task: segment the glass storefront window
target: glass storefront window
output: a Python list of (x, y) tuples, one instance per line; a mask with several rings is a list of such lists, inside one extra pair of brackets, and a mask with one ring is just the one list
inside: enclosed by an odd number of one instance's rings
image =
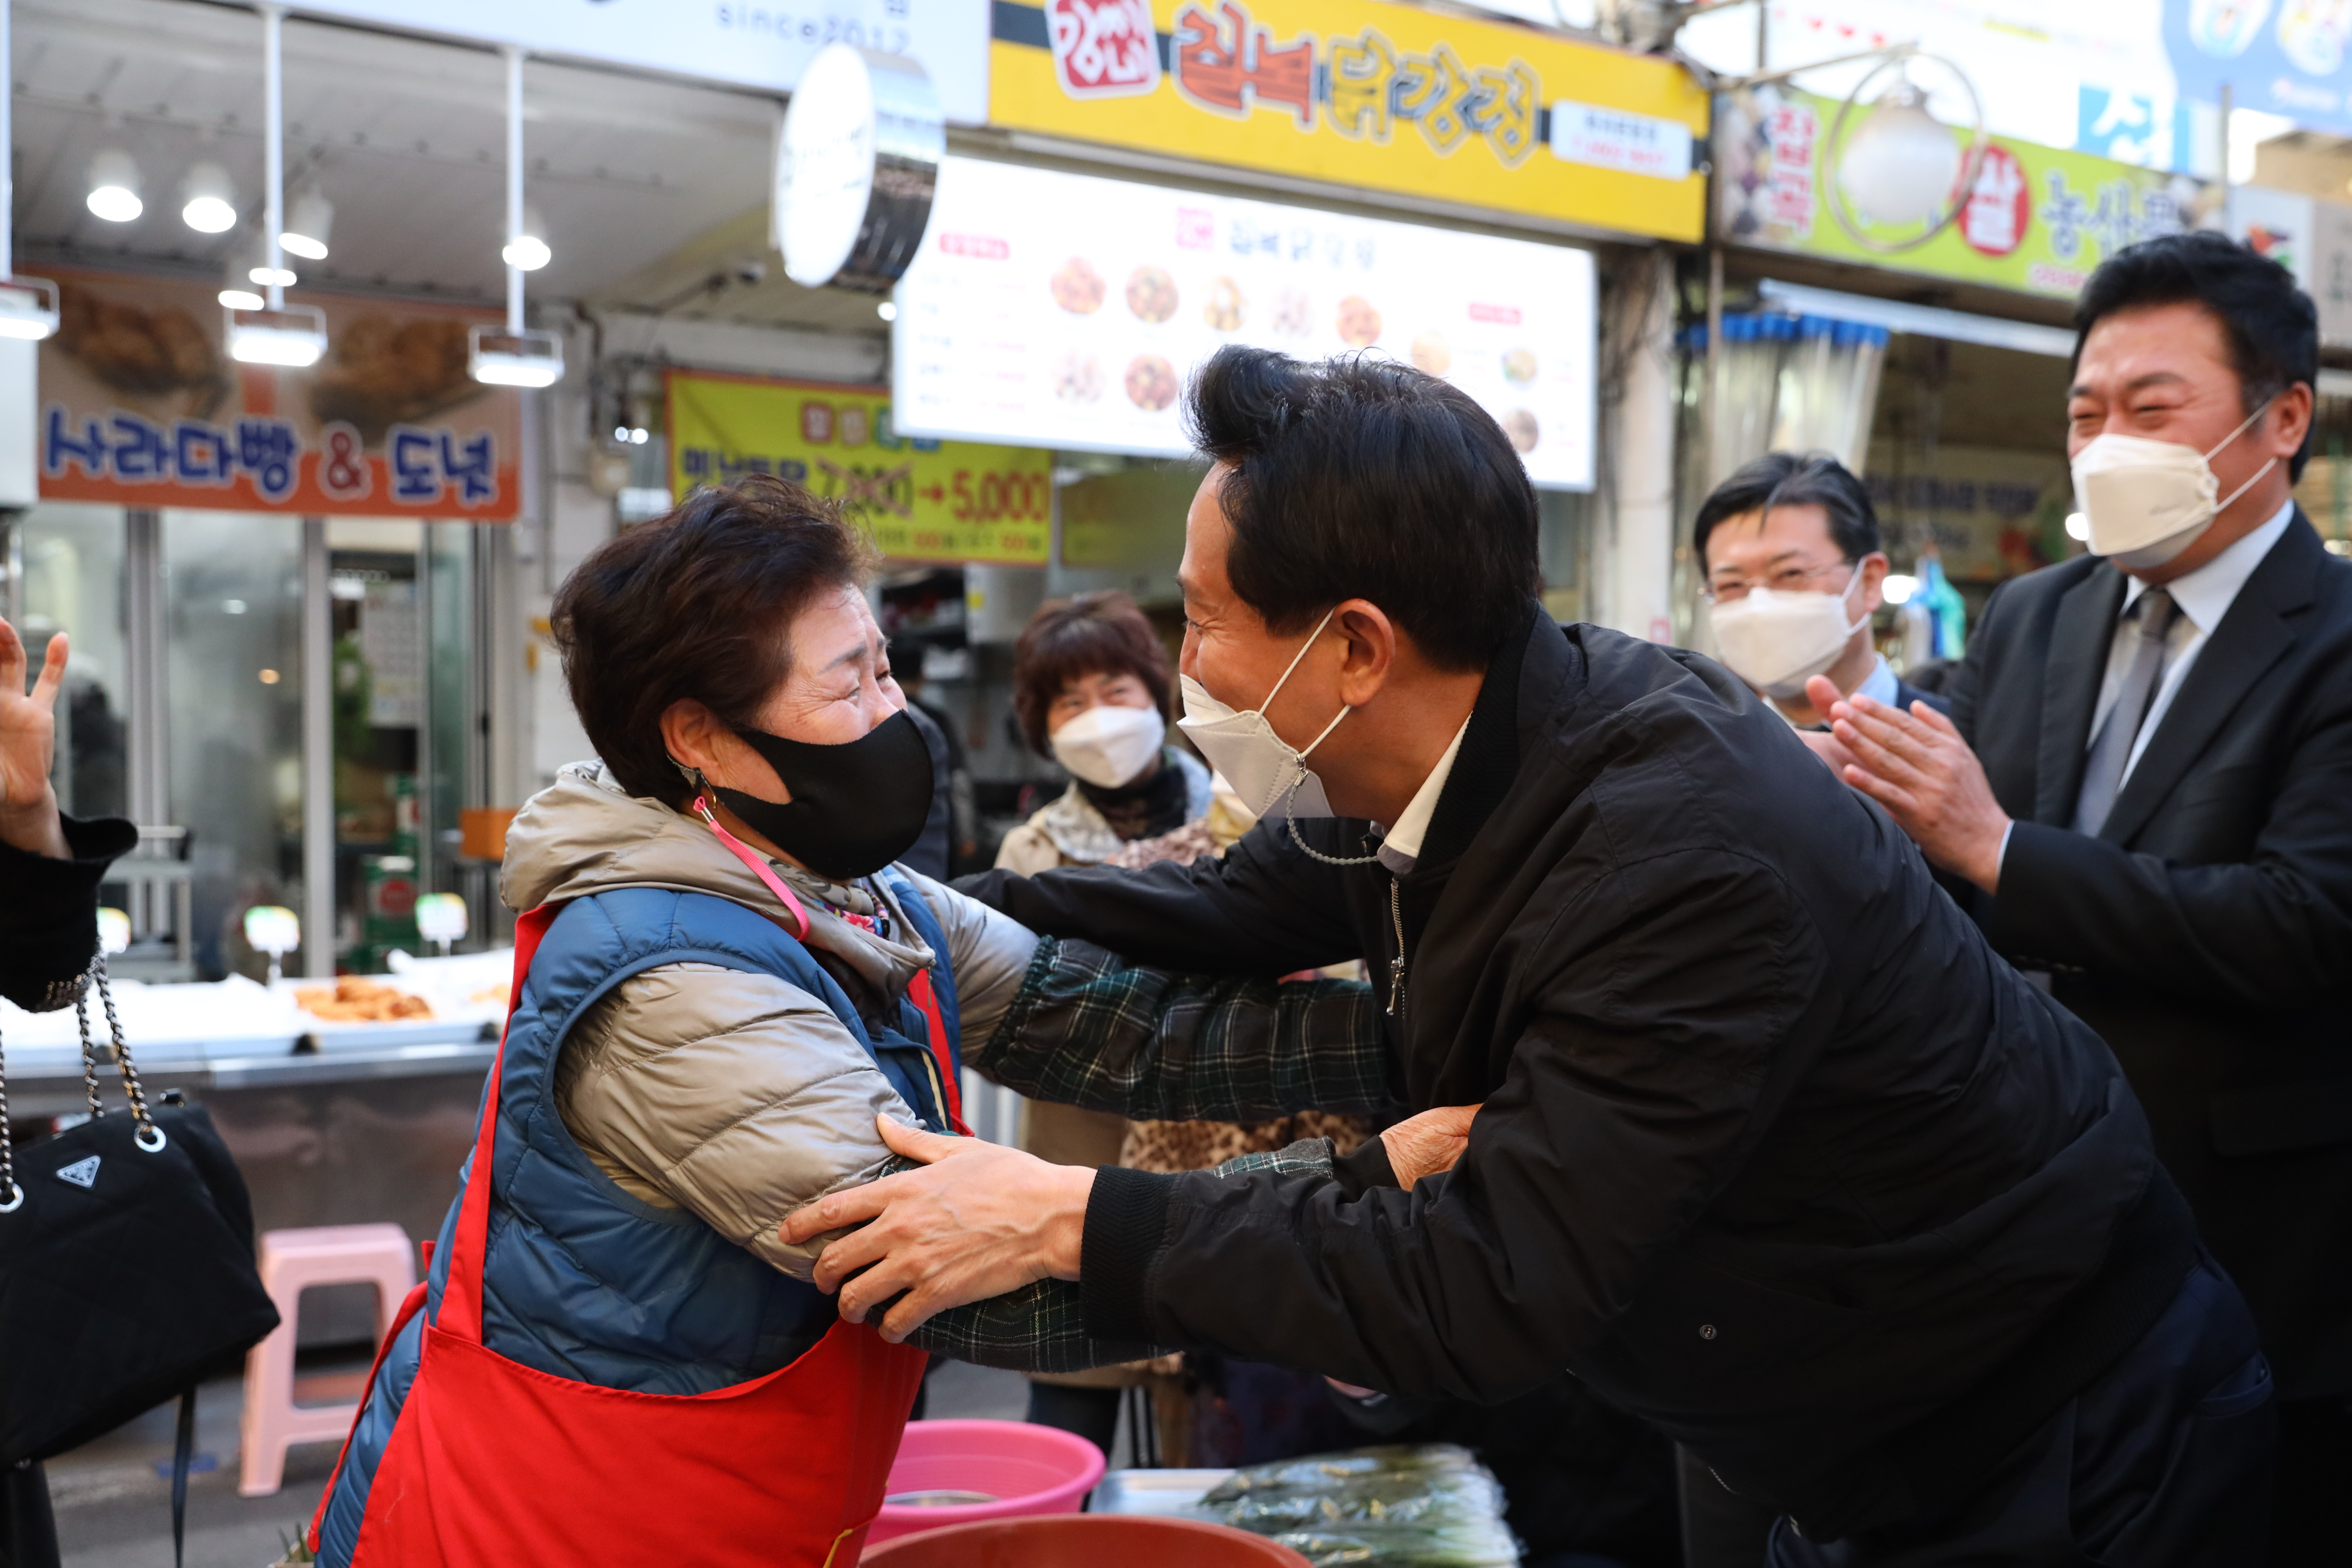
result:
[(23, 570), (20, 633), (36, 669), (54, 632), (69, 634), (67, 681), (57, 710), (57, 759), (52, 780), (62, 809), (80, 817), (120, 816), (127, 813), (127, 745), (130, 668), (123, 614), (124, 514), (121, 508), (102, 505), (44, 503), (30, 509), (19, 521)]
[(194, 957), (199, 973), (265, 973), (267, 963), (246, 947), (241, 931), (243, 910), (257, 902), (300, 907), (301, 779), (301, 524), (289, 516), (207, 510), (171, 510), (161, 518), (168, 822), (184, 828), (191, 871)]

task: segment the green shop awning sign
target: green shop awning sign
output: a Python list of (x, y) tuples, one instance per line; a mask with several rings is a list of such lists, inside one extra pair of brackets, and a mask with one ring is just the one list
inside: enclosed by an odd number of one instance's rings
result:
[[(1716, 237), (1730, 244), (1807, 255), (2057, 298), (2073, 298), (2099, 262), (2132, 242), (2196, 226), (2212, 197), (2203, 182), (2084, 153), (1991, 137), (1957, 220), (1923, 244), (1895, 251), (1885, 247), (1916, 235), (1919, 229), (1850, 232), (1832, 209), (1831, 186), (1838, 148), (1830, 146), (1841, 103), (1791, 89), (1770, 86), (1719, 96), (1715, 118)], [(1860, 105), (1848, 116), (1848, 140), (1868, 110)], [(1970, 136), (1957, 128), (1952, 136), (1964, 156)]]

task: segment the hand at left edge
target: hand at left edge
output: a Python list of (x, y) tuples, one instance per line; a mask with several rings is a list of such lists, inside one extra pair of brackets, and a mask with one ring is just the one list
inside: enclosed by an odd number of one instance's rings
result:
[(825, 1244), (813, 1278), (819, 1289), (838, 1293), (840, 1316), (853, 1323), (904, 1293), (878, 1324), (883, 1339), (898, 1343), (939, 1311), (1008, 1292), (1042, 1279), (1077, 1279), (1086, 1212), (1095, 1177), (1092, 1168), (1054, 1165), (1021, 1151), (967, 1138), (931, 1133), (877, 1116), (881, 1137), (892, 1152), (926, 1165), (827, 1196), (788, 1215), (779, 1228), (783, 1242), (797, 1246), (846, 1226), (859, 1227)]
[(1846, 783), (1878, 802), (1919, 847), (1931, 863), (1958, 875), (1990, 894), (1998, 890), (2002, 847), (2012, 821), (1996, 801), (1981, 763), (1948, 717), (1925, 702), (1915, 702), (1908, 712), (1859, 695), (1834, 703), (1829, 710), (1832, 732), (1853, 759), (1841, 772)]

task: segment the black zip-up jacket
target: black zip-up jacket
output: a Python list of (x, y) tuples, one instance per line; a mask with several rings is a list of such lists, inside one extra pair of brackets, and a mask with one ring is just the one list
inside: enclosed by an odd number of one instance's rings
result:
[[(1566, 1369), (1698, 1451), (1730, 1485), (1791, 1512), (1818, 1539), (1916, 1513), (1987, 1470), (2152, 1323), (2194, 1258), (2193, 1230), (2155, 1167), (2145, 1120), (2105, 1046), (1993, 953), (1885, 815), (1836, 779), (1738, 679), (1703, 658), (1539, 616), (1491, 666), (1413, 872), (1321, 865), (1263, 826), (1218, 861), (972, 879), (962, 886), (1029, 924), (1165, 967), (1273, 973), (1363, 956), (1383, 997), (1402, 926), (1403, 993), (1389, 1026), (1411, 1109), (1484, 1101), (1465, 1156), (1452, 1173), (1400, 1191), (1377, 1151), (1328, 1174), (1100, 1172), (1087, 1216), (1082, 1283), (1090, 1333), (1296, 1364), (1394, 1393), (1501, 1400)], [(1367, 853), (1368, 824), (1326, 820), (1300, 829), (1325, 854)]]

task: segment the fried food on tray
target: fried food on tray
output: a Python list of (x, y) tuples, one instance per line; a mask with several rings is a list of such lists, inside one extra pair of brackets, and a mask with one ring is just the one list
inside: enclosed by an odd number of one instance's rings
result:
[(1341, 300), (1337, 312), (1337, 330), (1343, 341), (1359, 347), (1368, 346), (1379, 340), (1383, 323), (1379, 310), (1361, 296), (1350, 295)]
[(1140, 408), (1155, 412), (1165, 410), (1173, 404), (1181, 389), (1178, 376), (1168, 360), (1157, 354), (1138, 355), (1129, 363), (1125, 374), (1125, 389), (1131, 402)]
[(468, 373), (468, 323), (457, 319), (429, 318), (397, 321), (373, 312), (351, 320), (335, 332), (330, 351), (313, 377), (310, 394), (310, 412), (321, 422), (342, 420), (356, 427), (366, 444), (379, 444), (391, 424), (417, 422), (476, 395), (481, 389)]
[(66, 284), (60, 290), (60, 324), (55, 345), (110, 390), (137, 398), (179, 398), (179, 412), (199, 418), (210, 416), (229, 389), (228, 374), (213, 342), (187, 310), (175, 307), (148, 309), (106, 298), (79, 284)]
[(1179, 305), (1179, 290), (1173, 279), (1166, 270), (1156, 266), (1143, 266), (1131, 272), (1126, 287), (1126, 300), (1131, 312), (1140, 320), (1154, 323), (1164, 322), (1173, 316)]
[(1051, 278), (1051, 289), (1056, 303), (1064, 310), (1077, 314), (1090, 314), (1100, 309), (1107, 296), (1107, 281), (1083, 258), (1072, 257)]
[(299, 1007), (323, 1020), (341, 1022), (383, 1022), (431, 1019), (434, 1016), (430, 1005), (423, 999), (362, 976), (339, 976), (331, 987), (302, 987), (294, 993)]

